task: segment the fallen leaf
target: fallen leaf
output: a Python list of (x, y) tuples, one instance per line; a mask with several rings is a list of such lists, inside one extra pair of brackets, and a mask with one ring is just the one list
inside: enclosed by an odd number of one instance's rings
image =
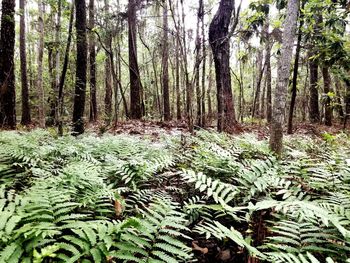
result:
[(192, 242), (193, 250), (198, 251), (199, 251), (203, 254), (207, 254), (208, 253), (208, 249), (207, 247), (203, 248), (199, 246), (198, 246), (196, 241), (194, 241)]

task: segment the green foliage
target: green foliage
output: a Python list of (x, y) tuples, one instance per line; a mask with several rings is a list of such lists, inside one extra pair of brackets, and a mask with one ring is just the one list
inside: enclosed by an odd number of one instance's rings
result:
[(214, 240), (218, 247), (225, 247), (267, 262), (346, 262), (350, 255), (350, 195), (349, 138), (343, 134), (314, 140), (307, 137), (286, 137), (286, 150), (282, 159), (278, 160), (269, 152), (267, 142), (259, 140), (251, 133), (236, 137), (204, 131), (197, 132), (197, 136), (165, 137), (156, 142), (124, 135), (113, 136), (107, 134), (101, 137), (91, 134), (76, 138), (66, 136), (58, 138), (46, 131), (37, 130), (29, 133), (4, 132), (0, 133), (0, 181), (0, 262), (191, 262), (194, 257), (190, 247), (191, 239)]

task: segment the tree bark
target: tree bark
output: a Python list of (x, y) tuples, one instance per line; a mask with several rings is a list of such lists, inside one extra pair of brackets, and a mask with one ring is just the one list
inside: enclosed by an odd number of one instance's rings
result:
[(63, 92), (66, 75), (68, 67), (70, 48), (71, 43), (73, 26), (74, 14), (75, 0), (73, 0), (71, 4), (70, 15), (69, 22), (68, 35), (65, 53), (63, 65), (59, 83), (58, 92), (58, 133), (61, 137), (63, 134), (63, 119), (62, 121), (64, 103)]
[[(299, 62), (301, 47), (302, 34), (303, 22), (303, 14), (301, 11), (300, 18), (300, 22), (298, 32), (298, 36), (296, 50), (295, 58), (294, 62), (293, 75), (292, 85), (291, 94), (291, 99), (288, 118), (288, 124), (287, 133), (292, 135), (293, 131), (293, 118), (296, 99), (297, 91), (298, 69), (299, 71)], [(305, 5), (305, 1), (303, 0), (302, 0), (302, 4), (301, 9), (303, 10)]]
[(171, 118), (170, 109), (169, 84), (169, 80), (168, 61), (169, 57), (168, 36), (168, 15), (167, 0), (163, 0), (163, 41), (162, 60), (162, 77), (163, 99), (163, 116), (165, 121), (170, 121)]
[(76, 32), (77, 42), (76, 46), (77, 50), (76, 67), (76, 72), (75, 93), (74, 97), (73, 120), (73, 134), (76, 135), (82, 134), (84, 131), (84, 122), (85, 96), (87, 77), (86, 79), (87, 67), (87, 48), (86, 25), (86, 5), (85, 0), (76, 0), (75, 4), (76, 6)]
[(206, 84), (206, 50), (205, 33), (205, 29), (204, 14), (205, 16), (204, 9), (204, 5), (203, 0), (200, 0), (200, 9), (201, 17), (200, 15), (202, 34), (202, 62), (203, 60), (202, 67), (202, 81), (201, 86), (202, 84), (201, 101), (201, 108), (202, 106), (201, 115), (201, 126), (204, 127), (206, 126), (206, 107), (205, 103), (206, 87), (205, 82)]
[(43, 63), (44, 41), (44, 8), (42, 0), (38, 0), (39, 17), (38, 18), (38, 26), (39, 36), (38, 49), (37, 66), (38, 64), (36, 83), (39, 102), (38, 104), (39, 122), (39, 127), (44, 128), (45, 126), (45, 98), (43, 83)]
[(230, 132), (234, 131), (237, 127), (237, 122), (235, 118), (235, 114), (234, 107), (231, 84), (230, 67), (229, 63), (230, 53), (229, 33), (228, 31), (234, 6), (233, 1), (229, 0), (221, 0), (218, 10), (209, 26), (209, 41), (212, 49), (214, 60), (216, 77), (217, 95), (217, 100), (218, 120), (217, 127), (219, 132), (223, 131)]
[(182, 116), (181, 109), (181, 100), (180, 81), (180, 63), (179, 59), (180, 51), (179, 53), (180, 44), (178, 38), (175, 38), (176, 46), (175, 44), (176, 49), (175, 66), (175, 78), (176, 96), (176, 106), (177, 120), (181, 120)]
[(112, 79), (111, 58), (111, 51), (112, 53), (111, 44), (112, 38), (110, 29), (109, 24), (109, 1), (105, 0), (105, 5), (104, 10), (105, 14), (105, 28), (106, 32), (105, 45), (107, 47), (108, 51), (104, 52), (106, 53), (105, 66), (105, 96), (104, 101), (105, 107), (104, 111), (105, 115), (105, 124), (109, 124), (112, 118), (112, 101), (113, 91), (112, 87), (113, 87)]
[(202, 42), (200, 38), (200, 24), (202, 13), (202, 0), (199, 0), (199, 5), (197, 13), (197, 22), (196, 33), (195, 48), (196, 52), (195, 65), (195, 74), (194, 78), (195, 80), (196, 94), (197, 112), (197, 116), (196, 123), (200, 128), (202, 125), (201, 119), (202, 115), (201, 96), (200, 79), (200, 74), (201, 54), (201, 50), (202, 52), (201, 46)]
[(331, 79), (329, 71), (329, 69), (327, 66), (323, 66), (322, 68), (322, 72), (324, 84), (324, 90), (325, 98), (324, 102), (325, 108), (324, 116), (325, 125), (328, 126), (332, 126), (332, 113), (333, 111), (331, 103), (331, 98), (329, 95), (330, 92), (332, 92), (331, 89)]
[(25, 0), (20, 0), (19, 4), (20, 12), (20, 35), (19, 39), (20, 45), (20, 59), (21, 81), (21, 93), (22, 101), (21, 124), (24, 125), (29, 125), (31, 122), (31, 117), (29, 99), (29, 90), (27, 74), (27, 68), (26, 45), (26, 34), (25, 11), (25, 4), (26, 4)]
[[(89, 121), (92, 122), (96, 122), (98, 118), (97, 106), (96, 81), (96, 58), (95, 37), (95, 33), (91, 31), (89, 35), (89, 59), (90, 65), (89, 63), (90, 68), (89, 69), (90, 73), (89, 77), (90, 93), (90, 112)], [(89, 0), (89, 27), (92, 31), (95, 26), (95, 13), (94, 0)]]
[(266, 44), (265, 42), (266, 48), (266, 96), (266, 111), (265, 109), (266, 114), (266, 118), (268, 123), (271, 123), (272, 117), (272, 83), (271, 64), (271, 51), (272, 45), (269, 32), (267, 32), (266, 39)]
[[(318, 65), (316, 61), (312, 59), (309, 60), (310, 81), (310, 85), (309, 90), (310, 88), (309, 107), (309, 118), (311, 123), (318, 123), (320, 119), (319, 107), (318, 86)], [(312, 55), (308, 56), (311, 57), (311, 56)]]
[(136, 30), (137, 32), (136, 23), (136, 14), (137, 0), (129, 0), (128, 5), (128, 34), (129, 56), (129, 64), (130, 86), (130, 115), (131, 119), (142, 119), (141, 93), (141, 83), (137, 58), (137, 47)]
[(256, 83), (256, 89), (253, 103), (252, 116), (253, 118), (260, 115), (259, 108), (260, 107), (259, 102), (261, 86), (261, 83), (264, 70), (263, 59), (263, 54), (262, 50), (258, 50), (257, 59), (257, 64)]
[(8, 129), (15, 129), (16, 127), (15, 94), (14, 56), (15, 40), (15, 20), (14, 16), (15, 12), (15, 0), (3, 0), (2, 3), (1, 26), (0, 41), (0, 127)]
[(283, 124), (284, 114), (290, 74), (291, 62), (292, 57), (293, 53), (293, 49), (297, 20), (299, 8), (299, 0), (289, 0), (288, 3), (285, 21), (284, 22), (284, 28), (282, 40), (282, 44), (281, 55), (279, 59), (278, 66), (278, 76), (276, 88), (273, 108), (273, 112), (271, 124), (270, 147), (277, 155), (281, 155), (282, 150), (283, 130)]

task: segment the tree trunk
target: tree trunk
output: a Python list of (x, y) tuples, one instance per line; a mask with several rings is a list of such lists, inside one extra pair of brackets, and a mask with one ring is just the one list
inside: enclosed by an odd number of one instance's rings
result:
[(112, 80), (111, 59), (110, 55), (112, 51), (111, 48), (111, 44), (112, 38), (110, 29), (109, 24), (109, 1), (105, 0), (105, 10), (104, 8), (105, 16), (105, 27), (106, 33), (105, 44), (106, 48), (107, 46), (108, 52), (106, 50), (105, 69), (105, 96), (104, 100), (105, 108), (105, 114), (104, 118), (107, 125), (109, 124), (112, 118), (112, 99), (113, 91), (112, 89), (113, 85)]
[(180, 51), (179, 53), (180, 44), (178, 39), (176, 38), (175, 37), (176, 46), (175, 44), (176, 48), (175, 67), (175, 78), (176, 96), (176, 106), (177, 120), (181, 120), (182, 116), (181, 111), (181, 101), (180, 82), (180, 63), (179, 59)]
[(137, 32), (136, 23), (136, 14), (137, 0), (129, 0), (128, 5), (128, 34), (129, 56), (129, 64), (130, 86), (130, 115), (131, 119), (142, 119), (141, 93), (141, 83), (138, 64), (137, 57), (137, 47), (136, 30)]
[(38, 0), (38, 7), (39, 11), (38, 24), (39, 35), (38, 50), (37, 64), (38, 66), (36, 82), (38, 97), (39, 101), (38, 105), (39, 121), (39, 127), (44, 128), (45, 126), (45, 103), (43, 81), (43, 63), (44, 41), (44, 6), (42, 0)]
[(202, 82), (201, 105), (202, 108), (201, 113), (201, 126), (204, 127), (206, 126), (206, 112), (205, 101), (206, 85), (205, 87), (206, 79), (206, 49), (205, 34), (204, 9), (204, 5), (203, 0), (200, 0), (200, 11), (201, 15), (200, 17), (201, 21), (202, 37), (202, 62), (203, 60), (202, 67)]
[(271, 123), (272, 117), (272, 84), (271, 65), (271, 60), (270, 62), (271, 56), (271, 52), (272, 44), (270, 41), (270, 36), (269, 31), (266, 36), (266, 77), (266, 118), (268, 123)]
[[(310, 88), (309, 107), (309, 118), (311, 123), (318, 123), (320, 119), (318, 96), (318, 65), (316, 61), (311, 59), (310, 59), (309, 63), (310, 79), (310, 85), (309, 90)], [(312, 55), (308, 56), (311, 57)]]
[(322, 72), (324, 83), (324, 89), (325, 99), (324, 103), (325, 107), (325, 125), (330, 126), (332, 126), (332, 111), (333, 111), (331, 103), (331, 98), (329, 95), (330, 92), (332, 92), (331, 89), (331, 79), (329, 71), (329, 68), (325, 66), (322, 67)]
[(87, 48), (86, 25), (86, 5), (85, 0), (76, 0), (75, 4), (76, 6), (76, 31), (77, 45), (76, 72), (75, 93), (74, 97), (73, 120), (73, 134), (76, 135), (82, 134), (84, 131), (84, 122), (85, 96), (86, 86), (87, 78), (86, 80), (87, 66)]
[(291, 61), (293, 53), (293, 48), (297, 21), (299, 8), (299, 0), (289, 0), (288, 3), (285, 21), (284, 22), (284, 28), (282, 40), (282, 44), (281, 55), (278, 62), (278, 76), (274, 100), (272, 120), (271, 124), (270, 147), (277, 155), (281, 155), (282, 150), (283, 128), (283, 122), (289, 79), (290, 75)]
[(63, 119), (62, 121), (64, 104), (63, 91), (64, 85), (67, 71), (69, 59), (70, 47), (71, 43), (73, 26), (74, 14), (75, 1), (73, 0), (71, 4), (70, 15), (69, 23), (68, 36), (65, 53), (63, 65), (59, 83), (58, 92), (58, 133), (61, 137), (63, 134)]
[(263, 52), (262, 50), (258, 50), (257, 59), (257, 64), (256, 83), (256, 89), (253, 103), (252, 116), (253, 118), (260, 115), (259, 108), (260, 107), (259, 102), (261, 86), (261, 83), (264, 70), (263, 61)]
[(212, 64), (213, 60), (212, 56), (212, 52), (210, 52), (209, 59), (209, 66), (208, 87), (207, 91), (208, 109), (208, 118), (210, 121), (211, 122), (213, 115), (212, 104), (211, 95), (211, 91), (213, 83), (212, 70)]
[[(90, 112), (89, 121), (92, 122), (96, 122), (98, 117), (97, 107), (96, 88), (96, 59), (95, 38), (95, 33), (91, 31), (89, 35), (89, 59), (90, 65), (89, 63), (90, 69), (89, 68), (90, 73), (89, 77), (90, 91)], [(89, 3), (89, 27), (92, 31), (95, 26), (95, 15), (94, 0), (90, 0)]]
[(23, 125), (27, 125), (31, 123), (31, 119), (29, 99), (29, 91), (27, 75), (27, 68), (26, 45), (26, 38), (25, 11), (25, 0), (20, 0), (19, 4), (20, 12), (20, 35), (19, 39), (20, 45), (20, 59), (21, 81), (21, 93), (22, 101), (21, 124)]
[(197, 115), (196, 124), (200, 127), (202, 126), (201, 117), (202, 113), (201, 98), (200, 77), (201, 52), (202, 51), (201, 47), (200, 30), (200, 24), (202, 13), (202, 0), (199, 0), (199, 5), (197, 13), (197, 22), (196, 33), (195, 48), (196, 52), (195, 65), (195, 79), (196, 95), (197, 111)]
[(344, 82), (345, 80), (346, 87), (344, 99), (345, 107), (345, 114), (344, 118), (343, 129), (346, 129), (347, 125), (347, 121), (350, 115), (350, 80), (346, 78), (345, 78)]
[(16, 129), (16, 119), (15, 102), (16, 98), (15, 93), (14, 56), (15, 38), (15, 0), (3, 0), (2, 3), (1, 26), (0, 45), (0, 114), (0, 127), (10, 129)]
[(169, 85), (168, 59), (169, 55), (168, 40), (168, 13), (167, 0), (163, 0), (163, 35), (162, 66), (162, 76), (163, 98), (163, 108), (164, 120), (169, 122), (171, 118), (170, 109)]
[(230, 56), (230, 47), (228, 31), (231, 19), (233, 9), (234, 9), (233, 1), (229, 0), (221, 0), (220, 3), (219, 8), (210, 25), (209, 30), (209, 41), (212, 49), (214, 60), (216, 76), (217, 97), (218, 122), (217, 127), (219, 132), (223, 131), (232, 132), (237, 128), (237, 123), (235, 116), (234, 106), (232, 92), (229, 60)]
[[(303, 14), (301, 11), (300, 18), (300, 22), (298, 31), (298, 35), (296, 51), (294, 63), (293, 74), (292, 86), (291, 93), (291, 99), (288, 118), (288, 124), (287, 133), (292, 135), (293, 131), (293, 118), (296, 99), (297, 91), (297, 82), (298, 78), (299, 62), (301, 46), (302, 33), (303, 23)], [(302, 0), (302, 4), (301, 8), (303, 11), (305, 3), (305, 0)]]

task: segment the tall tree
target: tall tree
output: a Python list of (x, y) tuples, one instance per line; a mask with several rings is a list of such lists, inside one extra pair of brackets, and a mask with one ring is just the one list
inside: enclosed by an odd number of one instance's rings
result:
[(14, 16), (15, 12), (15, 0), (2, 0), (1, 28), (0, 39), (0, 127), (12, 129), (16, 129), (15, 93), (14, 57), (15, 35), (15, 20)]
[(19, 4), (20, 12), (20, 35), (19, 39), (20, 45), (20, 59), (21, 81), (21, 91), (22, 103), (21, 120), (21, 124), (23, 125), (27, 125), (31, 123), (31, 117), (29, 99), (29, 90), (27, 74), (27, 69), (26, 40), (26, 36), (25, 13), (25, 4), (26, 4), (25, 0), (20, 0)]
[(76, 50), (77, 54), (76, 63), (76, 73), (75, 92), (74, 97), (73, 120), (73, 133), (76, 135), (84, 133), (84, 122), (85, 96), (87, 77), (86, 75), (87, 71), (87, 48), (86, 25), (86, 5), (85, 0), (75, 0), (76, 12), (76, 44)]
[(310, 56), (309, 63), (310, 80), (309, 87), (309, 91), (310, 95), (309, 96), (309, 118), (311, 123), (315, 123), (319, 122), (320, 118), (319, 107), (318, 84), (318, 65), (316, 60), (311, 58), (312, 55), (310, 53), (309, 58)]
[(266, 30), (265, 47), (265, 55), (266, 59), (265, 63), (266, 69), (266, 74), (265, 79), (266, 77), (266, 118), (268, 123), (270, 123), (272, 118), (272, 86), (271, 82), (272, 77), (271, 70), (271, 55), (272, 43), (270, 35), (268, 28), (269, 28), (269, 23), (268, 21), (266, 22), (267, 26)]
[(299, 0), (289, 0), (287, 5), (286, 16), (284, 23), (283, 28), (282, 44), (281, 53), (278, 64), (278, 75), (273, 107), (271, 126), (270, 147), (277, 155), (281, 155), (282, 149), (284, 111), (285, 107), (289, 81), (291, 64), (295, 34), (296, 27), (299, 8)]
[(129, 64), (130, 86), (130, 117), (133, 119), (142, 119), (141, 91), (141, 83), (138, 63), (137, 58), (137, 42), (136, 35), (137, 29), (136, 16), (137, 0), (129, 0), (128, 5), (128, 36)]
[[(237, 126), (237, 122), (235, 118), (235, 112), (232, 92), (229, 60), (230, 56), (230, 45), (229, 40), (230, 36), (229, 31), (229, 27), (231, 20), (232, 14), (235, 8), (233, 0), (221, 0), (219, 6), (218, 10), (210, 24), (209, 29), (209, 41), (212, 49), (215, 67), (217, 92), (218, 127), (218, 131), (233, 131)], [(238, 23), (238, 19), (240, 8), (240, 4), (236, 12), (234, 12), (234, 23), (230, 32), (233, 32)]]
[(331, 79), (329, 71), (329, 67), (325, 66), (322, 67), (322, 71), (324, 86), (324, 92), (325, 96), (324, 103), (324, 121), (325, 125), (330, 126), (332, 125), (332, 111), (333, 111), (331, 103), (331, 98), (329, 94), (330, 92), (331, 94)]
[(94, 5), (95, 1), (93, 0), (89, 0), (89, 27), (90, 31), (89, 38), (89, 73), (90, 73), (89, 77), (90, 93), (90, 110), (89, 121), (92, 122), (96, 122), (97, 120), (97, 107), (96, 86), (96, 59), (95, 38), (95, 34), (93, 30), (95, 26), (95, 9)]
[(287, 130), (288, 134), (292, 134), (293, 130), (293, 118), (296, 99), (297, 91), (297, 84), (298, 76), (299, 62), (301, 47), (302, 34), (303, 22), (303, 10), (305, 5), (305, 1), (303, 0), (302, 3), (300, 17), (300, 21), (299, 25), (297, 42), (293, 71), (293, 76), (291, 94), (291, 100), (289, 109), (288, 120), (288, 126)]
[(65, 52), (62, 70), (60, 77), (58, 91), (58, 133), (61, 137), (63, 134), (63, 122), (62, 118), (63, 116), (64, 96), (63, 98), (64, 93), (63, 92), (68, 66), (70, 49), (72, 37), (73, 23), (74, 18), (75, 0), (73, 0), (71, 4), (68, 31), (68, 35)]
[(163, 107), (164, 119), (165, 121), (169, 121), (171, 119), (170, 106), (169, 82), (168, 62), (169, 58), (168, 29), (169, 31), (168, 24), (168, 9), (167, 0), (163, 0), (163, 34), (162, 67), (162, 76), (163, 98)]
[(39, 101), (38, 105), (39, 121), (39, 126), (42, 128), (46, 127), (45, 126), (45, 97), (43, 83), (43, 66), (44, 44), (44, 5), (42, 1), (43, 0), (38, 0), (38, 11), (39, 9), (38, 24), (39, 38), (38, 45), (37, 50), (38, 48), (37, 66), (38, 65), (36, 81), (37, 91)]
[(112, 61), (111, 56), (110, 57), (112, 51), (111, 46), (112, 37), (110, 28), (109, 27), (109, 2), (110, 1), (106, 0), (103, 2), (105, 3), (104, 10), (105, 20), (106, 36), (105, 41), (105, 45), (107, 48), (107, 50), (105, 50), (106, 55), (105, 64), (105, 96), (104, 100), (105, 106), (104, 112), (105, 110), (105, 118), (106, 124), (109, 124), (111, 120), (112, 116), (112, 98), (113, 92), (112, 85), (113, 87), (112, 78), (112, 72), (111, 65)]

